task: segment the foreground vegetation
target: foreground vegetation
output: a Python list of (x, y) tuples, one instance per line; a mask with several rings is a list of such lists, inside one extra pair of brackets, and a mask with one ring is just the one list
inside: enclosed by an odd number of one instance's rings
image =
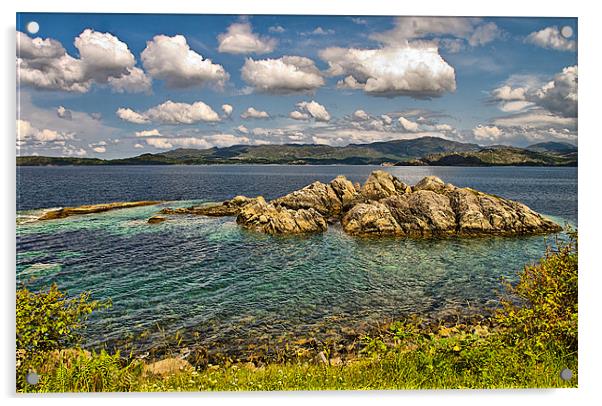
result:
[[(91, 353), (77, 347), (85, 318), (92, 311), (107, 304), (90, 301), (86, 293), (74, 299), (65, 298), (54, 286), (45, 292), (33, 293), (23, 288), (17, 293), (17, 390), (24, 392), (125, 391), (268, 390), (371, 389), (474, 388), (577, 387), (577, 274), (578, 252), (576, 233), (571, 233), (569, 242), (557, 242), (537, 264), (525, 266), (516, 285), (507, 284), (501, 306), (483, 323), (463, 323), (434, 326), (414, 317), (390, 324), (378, 333), (364, 337), (359, 357), (342, 362), (329, 359), (328, 354), (320, 353), (317, 362), (301, 357), (294, 361), (267, 364), (259, 369), (252, 364), (207, 365), (197, 370), (182, 360), (169, 370), (155, 370), (142, 360), (105, 352)], [(36, 371), (42, 378), (37, 385), (27, 384), (26, 377), (30, 371)], [(560, 379), (560, 373), (565, 367), (573, 371), (573, 378), (567, 381)]]

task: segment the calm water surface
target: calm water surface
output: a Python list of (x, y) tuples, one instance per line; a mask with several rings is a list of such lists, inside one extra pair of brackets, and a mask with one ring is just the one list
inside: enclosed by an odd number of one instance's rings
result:
[[(17, 279), (36, 289), (54, 282), (72, 295), (87, 290), (97, 299), (112, 299), (113, 307), (92, 317), (87, 335), (90, 344), (98, 344), (157, 327), (169, 332), (181, 329), (200, 331), (203, 344), (230, 340), (237, 343), (286, 334), (312, 334), (329, 326), (352, 326), (416, 312), (429, 314), (451, 306), (479, 306), (495, 301), (501, 277), (513, 278), (523, 265), (540, 257), (544, 247), (543, 237), (408, 240), (396, 238), (368, 239), (347, 236), (336, 226), (319, 235), (276, 237), (239, 229), (233, 218), (181, 217), (153, 226), (145, 221), (164, 206), (184, 206), (199, 202), (220, 201), (240, 194), (273, 198), (318, 180), (327, 182), (340, 173), (362, 184), (372, 170), (382, 168), (366, 166), (244, 166), (18, 167), (17, 210), (22, 217), (44, 208), (129, 200), (167, 200), (163, 205), (120, 210), (53, 221), (21, 224), (17, 229)], [(395, 167), (386, 169), (410, 185), (431, 174), (458, 186), (467, 186), (522, 202), (564, 224), (577, 222), (577, 168), (519, 168)]]

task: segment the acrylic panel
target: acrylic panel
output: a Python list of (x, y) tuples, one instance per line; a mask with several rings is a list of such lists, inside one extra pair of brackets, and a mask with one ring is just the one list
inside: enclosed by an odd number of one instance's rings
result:
[(577, 18), (139, 14), (17, 13), (16, 375), (18, 392), (116, 392), (577, 387)]

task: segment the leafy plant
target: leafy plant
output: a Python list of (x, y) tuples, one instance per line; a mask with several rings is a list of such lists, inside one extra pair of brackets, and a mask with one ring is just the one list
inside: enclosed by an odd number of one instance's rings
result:
[(25, 287), (16, 291), (16, 339), (17, 361), (17, 386), (23, 386), (26, 374), (40, 365), (51, 351), (59, 350), (71, 347), (80, 343), (82, 338), (81, 333), (85, 326), (85, 322), (91, 312), (99, 308), (108, 307), (110, 303), (102, 303), (98, 301), (91, 301), (89, 293), (85, 292), (74, 298), (67, 298), (65, 293), (60, 291), (54, 283), (47, 291), (32, 292)]
[(556, 241), (556, 247), (548, 246), (544, 257), (536, 264), (524, 268), (516, 285), (506, 284), (507, 290), (510, 296), (502, 300), (502, 307), (494, 317), (505, 329), (505, 338), (512, 344), (525, 348), (534, 345), (536, 350), (552, 345), (563, 351), (576, 352), (578, 343), (577, 329), (578, 315), (578, 240), (576, 232), (570, 231), (568, 242)]

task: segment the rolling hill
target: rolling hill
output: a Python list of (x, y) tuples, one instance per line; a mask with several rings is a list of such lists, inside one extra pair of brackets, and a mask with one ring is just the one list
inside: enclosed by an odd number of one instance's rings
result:
[(508, 165), (549, 166), (575, 166), (577, 162), (576, 148), (570, 144), (558, 143), (542, 143), (533, 145), (525, 149), (505, 146), (495, 146), (484, 148), (476, 144), (453, 141), (435, 137), (423, 137), (414, 139), (379, 142), (367, 144), (352, 144), (340, 147), (310, 144), (262, 145), (259, 146), (237, 145), (223, 148), (195, 149), (181, 148), (155, 154), (146, 153), (135, 157), (104, 160), (96, 158), (51, 157), (33, 156), (16, 157), (18, 166), (69, 165), (162, 165), (185, 164), (287, 164), (294, 165), (317, 164), (382, 165), (485, 166)]

